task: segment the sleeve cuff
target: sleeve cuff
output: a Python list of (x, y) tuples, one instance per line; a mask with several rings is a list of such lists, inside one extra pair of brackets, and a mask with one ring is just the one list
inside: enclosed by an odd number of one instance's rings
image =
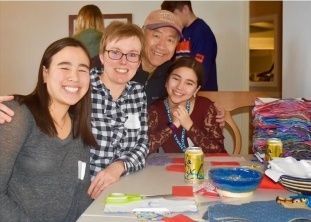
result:
[(124, 170), (122, 174), (120, 175), (122, 176), (126, 175), (128, 173), (128, 169), (127, 164), (125, 160), (122, 160), (124, 168)]

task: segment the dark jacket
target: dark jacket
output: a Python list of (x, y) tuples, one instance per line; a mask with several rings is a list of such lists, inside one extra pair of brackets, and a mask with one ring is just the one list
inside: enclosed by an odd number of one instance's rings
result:
[(142, 69), (142, 66), (140, 66), (132, 80), (142, 84), (144, 86), (147, 97), (148, 108), (155, 101), (159, 99), (163, 98), (167, 96), (167, 94), (165, 86), (166, 78), (168, 74), (168, 69), (172, 63), (171, 61), (167, 61), (155, 69), (155, 71), (151, 74), (147, 72)]

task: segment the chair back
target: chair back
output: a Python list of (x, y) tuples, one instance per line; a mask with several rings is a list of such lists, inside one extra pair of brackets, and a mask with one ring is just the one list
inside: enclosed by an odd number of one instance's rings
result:
[(217, 106), (222, 107), (225, 111), (225, 122), (229, 127), (232, 130), (234, 143), (233, 154), (241, 154), (242, 140), (241, 133), (237, 125), (232, 117), (232, 112), (237, 110), (241, 108), (254, 106), (255, 100), (258, 97), (265, 97), (268, 95), (263, 92), (247, 91), (199, 91), (198, 95), (209, 99), (217, 104)]

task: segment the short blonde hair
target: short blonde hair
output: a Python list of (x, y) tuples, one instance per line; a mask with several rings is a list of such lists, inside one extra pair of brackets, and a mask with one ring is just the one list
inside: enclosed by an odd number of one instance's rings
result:
[(104, 23), (100, 9), (95, 5), (84, 5), (79, 11), (74, 32), (74, 34), (77, 34), (84, 30), (91, 28), (99, 31), (102, 32), (104, 31)]
[(105, 28), (100, 44), (100, 53), (104, 53), (104, 49), (105, 50), (108, 43), (109, 42), (113, 40), (119, 40), (124, 38), (133, 37), (137, 37), (141, 43), (142, 47), (140, 52), (141, 58), (145, 55), (143, 55), (144, 49), (143, 51), (145, 44), (144, 35), (141, 28), (138, 26), (134, 24), (130, 23), (126, 23), (119, 21), (113, 21)]

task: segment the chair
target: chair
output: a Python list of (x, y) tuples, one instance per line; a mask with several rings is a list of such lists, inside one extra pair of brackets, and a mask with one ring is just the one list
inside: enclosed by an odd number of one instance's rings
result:
[(233, 133), (233, 137), (234, 145), (233, 154), (240, 154), (242, 145), (242, 139), (240, 131), (237, 125), (232, 117), (232, 112), (240, 108), (246, 107), (250, 107), (254, 106), (255, 99), (258, 97), (265, 97), (268, 95), (264, 92), (238, 91), (199, 91), (198, 95), (209, 99), (214, 102), (225, 110), (225, 122), (231, 129)]

